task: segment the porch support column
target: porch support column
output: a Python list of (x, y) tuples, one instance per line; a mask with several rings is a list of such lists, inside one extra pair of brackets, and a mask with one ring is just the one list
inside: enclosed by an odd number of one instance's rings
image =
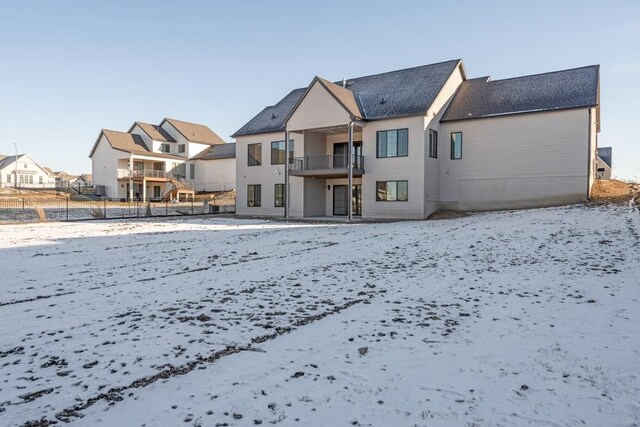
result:
[[(143, 176), (143, 181), (142, 196), (142, 200), (143, 202), (146, 201), (147, 196), (146, 191), (146, 177)], [(144, 176), (144, 173), (143, 174)]]
[(129, 162), (129, 201), (132, 201), (133, 199), (133, 155), (130, 155)]
[(284, 135), (285, 141), (285, 160), (284, 169), (285, 191), (284, 198), (285, 196), (284, 211), (284, 218), (288, 220), (290, 213), (290, 202), (289, 179), (289, 132), (285, 129)]
[(353, 145), (353, 132), (354, 124), (353, 120), (348, 123), (348, 152), (347, 156), (348, 174), (348, 193), (347, 197), (348, 211), (348, 221), (352, 221), (353, 209)]

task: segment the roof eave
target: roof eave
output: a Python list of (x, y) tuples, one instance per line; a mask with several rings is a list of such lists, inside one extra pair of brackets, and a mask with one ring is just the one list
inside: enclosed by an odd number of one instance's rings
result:
[(440, 121), (441, 123), (461, 121), (479, 119), (496, 118), (507, 117), (515, 115), (533, 114), (540, 113), (562, 111), (578, 109), (587, 109), (597, 107), (597, 103), (593, 105), (576, 106), (556, 108), (522, 111), (510, 112), (497, 114), (478, 116), (461, 118), (449, 119), (441, 119)]

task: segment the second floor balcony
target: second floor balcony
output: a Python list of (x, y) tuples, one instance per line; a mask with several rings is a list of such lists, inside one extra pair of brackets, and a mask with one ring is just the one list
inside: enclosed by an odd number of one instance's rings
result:
[(143, 178), (159, 180), (168, 180), (172, 176), (171, 174), (161, 170), (143, 169), (136, 169), (132, 170), (126, 169), (118, 169), (118, 179), (143, 179)]
[[(327, 155), (325, 156), (312, 156), (293, 158), (289, 166), (290, 175), (295, 176), (303, 176), (329, 178), (340, 178), (348, 176), (348, 155)], [(352, 156), (353, 176), (361, 176), (365, 173), (364, 166), (364, 156), (354, 155)]]

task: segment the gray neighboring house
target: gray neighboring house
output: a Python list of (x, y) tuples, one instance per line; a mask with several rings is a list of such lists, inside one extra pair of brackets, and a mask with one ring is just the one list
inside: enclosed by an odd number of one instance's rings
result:
[(598, 179), (606, 180), (611, 179), (612, 173), (612, 147), (598, 147), (597, 154), (597, 170), (596, 174)]
[(307, 87), (293, 90), (276, 104), (265, 108), (235, 133), (237, 157), (237, 213), (241, 215), (268, 215), (293, 217), (358, 216), (369, 218), (425, 218), (440, 208), (471, 210), (535, 207), (588, 201), (596, 170), (597, 135), (600, 129), (599, 94), (599, 65), (493, 81), (488, 77), (468, 79), (462, 60), (456, 60), (334, 82), (316, 76)]

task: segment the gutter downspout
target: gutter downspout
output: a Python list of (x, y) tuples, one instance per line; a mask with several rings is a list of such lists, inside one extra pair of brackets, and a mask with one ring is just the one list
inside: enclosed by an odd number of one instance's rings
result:
[(348, 171), (348, 193), (347, 197), (348, 211), (348, 221), (352, 221), (353, 211), (353, 157), (353, 135), (354, 121), (355, 120), (351, 119), (348, 125), (348, 153), (347, 157)]
[(591, 188), (590, 181), (591, 183), (592, 165), (592, 156), (593, 154), (591, 148), (592, 128), (591, 124), (592, 120), (592, 110), (593, 109), (589, 108), (588, 123), (588, 153), (587, 176), (587, 201), (590, 201), (590, 196)]
[(289, 199), (290, 201), (289, 192), (290, 194), (289, 187), (289, 132), (285, 129), (285, 162), (284, 166), (285, 184), (285, 191), (284, 198), (285, 196), (284, 211), (284, 218), (287, 219), (289, 218)]

